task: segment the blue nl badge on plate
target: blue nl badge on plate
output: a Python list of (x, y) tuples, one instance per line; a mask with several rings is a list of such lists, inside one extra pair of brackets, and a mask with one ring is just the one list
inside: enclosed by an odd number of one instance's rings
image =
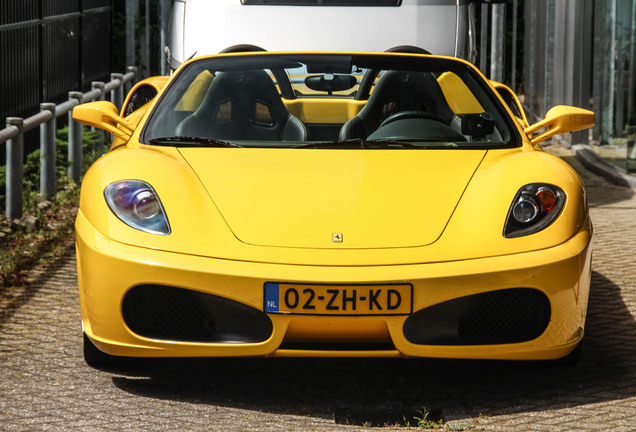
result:
[(275, 313), (279, 312), (279, 284), (275, 283), (265, 283), (265, 312)]

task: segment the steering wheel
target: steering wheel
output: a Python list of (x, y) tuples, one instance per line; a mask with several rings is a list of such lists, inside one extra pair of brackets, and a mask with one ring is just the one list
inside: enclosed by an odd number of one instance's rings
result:
[(383, 127), (393, 122), (405, 119), (426, 119), (431, 120), (442, 123), (448, 126), (450, 123), (437, 114), (425, 111), (402, 111), (393, 114), (388, 117), (380, 124), (379, 128)]

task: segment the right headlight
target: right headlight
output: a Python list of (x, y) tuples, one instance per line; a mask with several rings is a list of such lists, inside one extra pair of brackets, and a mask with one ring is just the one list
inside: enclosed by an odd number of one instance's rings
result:
[(138, 180), (125, 180), (115, 182), (107, 186), (104, 191), (104, 196), (109, 207), (120, 220), (126, 224), (134, 228), (151, 234), (168, 235), (171, 231), (167, 217), (161, 202), (157, 194), (149, 184)]
[(565, 195), (562, 189), (554, 185), (539, 183), (524, 186), (517, 193), (510, 207), (506, 221), (503, 234), (507, 238), (512, 238), (519, 237), (535, 233), (542, 230), (551, 224), (557, 217), (563, 208), (565, 201)]

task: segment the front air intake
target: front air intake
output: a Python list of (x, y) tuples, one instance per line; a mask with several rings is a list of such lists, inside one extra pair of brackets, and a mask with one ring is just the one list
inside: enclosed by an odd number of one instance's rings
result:
[(141, 336), (154, 339), (189, 342), (226, 343), (253, 343), (265, 341), (271, 336), (273, 329), (272, 323), (268, 316), (260, 310), (219, 296), (181, 288), (159, 285), (138, 285), (129, 290), (124, 298), (122, 309), (124, 321), (131, 331)]
[(520, 343), (532, 340), (540, 336), (545, 330), (550, 322), (551, 308), (547, 296), (539, 290), (527, 288), (514, 288), (466, 296), (451, 300), (417, 311), (406, 319), (403, 330), (405, 337), (412, 343), (423, 345), (478, 345)]

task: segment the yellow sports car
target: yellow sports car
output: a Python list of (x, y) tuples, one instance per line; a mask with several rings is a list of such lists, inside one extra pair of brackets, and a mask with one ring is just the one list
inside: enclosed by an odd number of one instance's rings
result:
[(561, 105), (551, 109), (544, 120), (530, 126), (514, 93), (501, 84), (488, 81), (474, 66), (462, 60), (419, 53), (277, 53), (231, 52), (187, 61), (173, 76), (146, 79), (133, 87), (120, 114), (110, 102), (94, 102), (75, 107), (74, 119), (110, 131), (115, 137), (111, 151), (95, 162), (84, 177), (76, 226), (77, 260), (86, 362), (95, 366), (119, 357), (308, 356), (469, 358), (474, 359), (553, 359), (576, 356), (583, 335), (589, 292), (592, 230), (582, 181), (564, 161), (542, 151), (538, 144), (550, 136), (593, 126), (593, 112)]

